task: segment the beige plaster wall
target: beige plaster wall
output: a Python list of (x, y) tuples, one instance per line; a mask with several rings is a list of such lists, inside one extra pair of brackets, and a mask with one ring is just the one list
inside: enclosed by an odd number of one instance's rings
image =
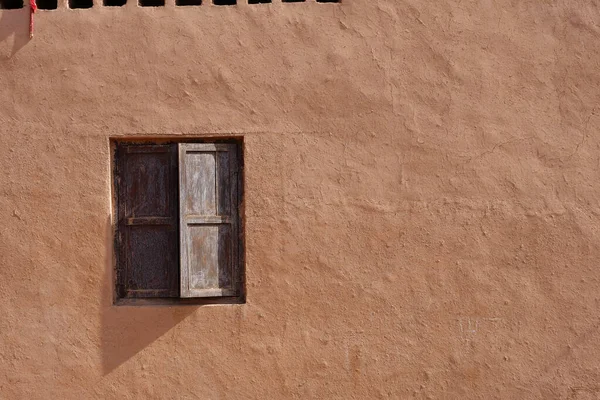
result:
[[(337, 5), (318, 3), (189, 7), (139, 8), (132, 3), (123, 8), (38, 12), (34, 40), (28, 41), (28, 9), (0, 13), (0, 399), (594, 399), (600, 396), (599, 233), (600, 211), (600, 4), (596, 1), (490, 1), (345, 0)], [(243, 134), (245, 139), (247, 305), (201, 307), (115, 307), (111, 305), (112, 255), (109, 137)]]

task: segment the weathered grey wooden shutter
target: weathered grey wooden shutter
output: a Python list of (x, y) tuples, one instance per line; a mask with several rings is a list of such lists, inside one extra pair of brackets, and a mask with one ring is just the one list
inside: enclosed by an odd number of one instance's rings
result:
[(176, 145), (150, 145), (120, 144), (117, 149), (118, 224), (117, 241), (118, 248), (117, 279), (117, 296), (121, 298), (177, 297), (179, 276), (178, 268), (179, 248), (178, 232), (177, 149)]
[(181, 258), (180, 267), (181, 297), (207, 297), (236, 296), (240, 294), (240, 282), (238, 244), (238, 177), (239, 169), (235, 144), (181, 143), (179, 147), (180, 224), (180, 252)]

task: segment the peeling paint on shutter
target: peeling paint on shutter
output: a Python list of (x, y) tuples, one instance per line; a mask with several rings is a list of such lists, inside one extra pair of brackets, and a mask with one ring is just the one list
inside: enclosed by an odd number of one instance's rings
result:
[(181, 297), (209, 297), (236, 296), (240, 294), (240, 282), (238, 244), (238, 164), (235, 144), (180, 143), (179, 148), (180, 230), (180, 269)]

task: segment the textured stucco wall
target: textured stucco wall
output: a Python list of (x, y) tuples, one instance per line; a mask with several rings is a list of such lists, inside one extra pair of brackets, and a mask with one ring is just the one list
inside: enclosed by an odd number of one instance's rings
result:
[[(600, 4), (596, 1), (489, 1), (345, 0), (339, 5), (313, 3), (142, 9), (132, 3), (123, 8), (41, 12), (36, 15), (36, 38), (28, 42), (28, 9), (0, 12), (0, 399), (368, 399), (376, 398), (489, 399), (596, 399), (600, 394), (600, 269), (600, 173)], [(247, 305), (202, 307), (111, 307), (112, 254), (109, 138), (123, 136), (232, 135), (245, 136)]]

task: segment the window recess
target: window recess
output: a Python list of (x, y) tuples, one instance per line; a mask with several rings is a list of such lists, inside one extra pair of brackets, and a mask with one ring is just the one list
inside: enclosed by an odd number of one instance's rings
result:
[(241, 231), (241, 218), (242, 161), (240, 143), (192, 143), (136, 144), (123, 142), (116, 144), (115, 158), (116, 164), (114, 184), (116, 193), (116, 299), (168, 299), (172, 302), (185, 299), (243, 299), (244, 289), (242, 260), (243, 242)]

